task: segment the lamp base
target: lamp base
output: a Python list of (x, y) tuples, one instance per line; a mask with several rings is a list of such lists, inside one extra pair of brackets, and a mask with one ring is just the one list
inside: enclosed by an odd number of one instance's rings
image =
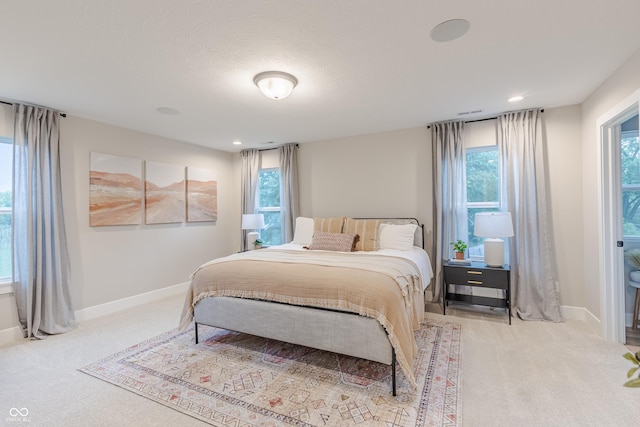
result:
[(257, 232), (248, 232), (247, 235), (247, 243), (246, 241), (247, 250), (251, 250), (255, 249), (254, 244), (255, 240), (259, 238), (260, 234)]
[(495, 267), (502, 267), (504, 263), (505, 259), (504, 254), (504, 240), (497, 238), (488, 238), (484, 240), (484, 258), (486, 266)]

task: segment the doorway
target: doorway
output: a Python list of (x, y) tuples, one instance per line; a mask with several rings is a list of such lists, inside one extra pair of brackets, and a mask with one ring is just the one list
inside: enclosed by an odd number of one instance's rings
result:
[[(630, 270), (624, 262), (625, 249), (635, 243), (640, 249), (640, 233), (637, 239), (624, 237), (625, 231), (629, 233), (633, 219), (631, 213), (623, 221), (623, 190), (627, 193), (625, 197), (631, 196), (635, 188), (632, 184), (623, 189), (622, 158), (622, 139), (634, 118), (638, 116), (640, 99), (639, 90), (599, 119), (597, 124), (600, 166), (598, 200), (600, 208), (600, 224), (599, 243), (601, 250), (601, 272), (600, 277), (601, 299), (601, 324), (603, 337), (610, 341), (626, 343), (627, 303), (628, 274)], [(640, 177), (639, 175), (637, 190), (640, 197)]]
[(619, 143), (621, 187), (621, 206), (622, 226), (625, 258), (623, 286), (625, 290), (624, 294), (625, 330), (625, 343), (633, 345), (640, 345), (640, 332), (632, 327), (636, 296), (636, 292), (640, 292), (640, 140), (638, 132), (638, 115), (636, 112), (632, 117), (627, 119), (618, 125), (615, 134)]

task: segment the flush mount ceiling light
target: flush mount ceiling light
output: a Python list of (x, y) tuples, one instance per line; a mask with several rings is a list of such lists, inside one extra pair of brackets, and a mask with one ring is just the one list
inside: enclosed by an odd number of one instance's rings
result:
[(469, 21), (462, 19), (453, 19), (442, 22), (432, 29), (430, 34), (432, 39), (437, 42), (446, 42), (454, 40), (463, 36), (468, 30), (470, 26)]
[(275, 100), (283, 99), (289, 96), (294, 87), (297, 85), (298, 81), (293, 75), (283, 72), (277, 71), (267, 71), (257, 74), (254, 78), (254, 82), (265, 96)]
[(525, 98), (522, 96), (514, 96), (510, 98), (509, 97), (508, 102), (513, 103), (518, 102), (523, 100)]
[(159, 107), (155, 109), (159, 113), (167, 115), (177, 115), (181, 113), (177, 110), (169, 107)]

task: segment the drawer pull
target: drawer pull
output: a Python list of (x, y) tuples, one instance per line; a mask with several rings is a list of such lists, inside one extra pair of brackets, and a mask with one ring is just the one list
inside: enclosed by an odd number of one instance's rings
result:
[(484, 283), (482, 281), (468, 280), (469, 285), (470, 284), (481, 285)]
[(482, 271), (475, 271), (469, 270), (468, 269), (467, 274), (482, 275)]

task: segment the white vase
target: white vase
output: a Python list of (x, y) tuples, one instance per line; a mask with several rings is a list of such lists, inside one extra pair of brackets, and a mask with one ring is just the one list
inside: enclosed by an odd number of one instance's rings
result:
[(630, 280), (636, 282), (640, 282), (640, 271), (631, 271), (629, 274)]

